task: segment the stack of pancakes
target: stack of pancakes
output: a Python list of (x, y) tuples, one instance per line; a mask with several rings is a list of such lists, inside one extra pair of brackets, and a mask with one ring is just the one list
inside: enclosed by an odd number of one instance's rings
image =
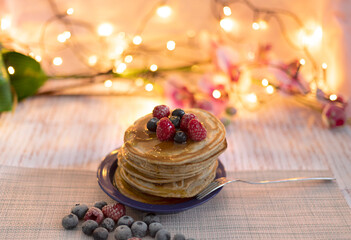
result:
[(204, 140), (196, 142), (189, 139), (183, 144), (174, 143), (173, 141), (167, 141), (161, 142), (157, 137), (155, 133), (148, 130), (146, 126), (148, 121), (153, 117), (151, 113), (139, 119), (131, 126), (126, 130), (124, 138), (124, 144), (118, 154), (118, 167), (116, 171), (114, 180), (115, 184), (121, 193), (135, 200), (148, 203), (167, 203), (172, 199), (179, 199), (193, 197), (209, 184), (215, 177), (216, 171), (218, 164), (218, 156), (226, 149), (227, 145), (225, 137), (225, 129), (223, 125), (215, 116), (208, 112), (200, 109), (188, 109), (185, 113), (192, 113), (196, 115), (199, 121), (203, 123), (207, 131), (207, 136)]

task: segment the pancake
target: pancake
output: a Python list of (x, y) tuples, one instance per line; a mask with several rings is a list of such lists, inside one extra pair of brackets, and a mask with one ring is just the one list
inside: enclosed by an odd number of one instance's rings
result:
[(147, 198), (153, 201), (164, 202), (158, 198), (165, 199), (179, 199), (193, 197), (203, 189), (214, 179), (218, 163), (218, 156), (226, 149), (227, 145), (225, 137), (225, 129), (222, 123), (213, 115), (205, 110), (197, 109), (189, 109), (184, 112), (195, 114), (199, 121), (202, 122), (207, 131), (207, 135), (205, 139), (201, 141), (193, 141), (188, 139), (186, 143), (180, 144), (170, 141), (161, 141), (157, 138), (156, 133), (148, 130), (146, 126), (148, 121), (152, 118), (152, 113), (142, 117), (126, 130), (124, 138), (124, 144), (119, 151), (118, 156), (118, 167), (115, 174), (114, 181), (120, 191), (127, 196), (135, 200), (145, 202), (149, 202)]

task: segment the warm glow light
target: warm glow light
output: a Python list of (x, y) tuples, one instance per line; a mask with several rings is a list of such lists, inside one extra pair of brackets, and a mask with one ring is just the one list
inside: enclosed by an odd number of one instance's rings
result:
[(224, 18), (220, 21), (220, 25), (224, 31), (228, 32), (232, 31), (234, 27), (234, 23), (233, 19), (229, 18)]
[(171, 51), (175, 49), (176, 43), (173, 41), (168, 41), (167, 44), (167, 49)]
[(149, 92), (153, 90), (153, 84), (149, 83), (145, 85), (145, 90)]
[(111, 80), (107, 80), (104, 82), (104, 86), (107, 88), (113, 87), (112, 86), (113, 84)]
[(337, 100), (337, 95), (335, 94), (331, 94), (329, 97), (330, 100), (333, 101)]
[(98, 59), (96, 55), (93, 55), (88, 58), (88, 63), (90, 66), (94, 66), (97, 62)]
[(301, 58), (303, 59), (299, 59), (301, 60), (299, 61), (301, 65), (305, 65), (306, 62), (305, 59)]
[(167, 18), (171, 15), (172, 11), (172, 9), (167, 5), (162, 6), (158, 7), (156, 12), (158, 13), (156, 14), (162, 18)]
[(323, 35), (323, 31), (321, 26), (317, 26), (313, 25), (315, 26), (308, 26), (301, 30), (300, 31), (298, 35), (300, 41), (302, 45), (312, 47), (310, 46), (314, 46), (320, 43), (322, 39)]
[(262, 20), (260, 20), (258, 24), (259, 24), (259, 28), (263, 30), (266, 29), (267, 29), (268, 25), (266, 21)]
[(157, 71), (158, 67), (156, 64), (152, 64), (150, 67), (150, 70), (153, 72)]
[(133, 61), (133, 57), (131, 55), (127, 55), (124, 60), (126, 63), (131, 63)]
[(219, 99), (221, 96), (221, 92), (219, 90), (215, 89), (212, 93), (212, 95), (215, 99)]
[(231, 8), (227, 6), (224, 6), (223, 8), (223, 12), (225, 16), (230, 16), (232, 13)]
[(252, 28), (255, 30), (259, 30), (260, 28), (260, 27), (259, 23), (255, 22), (252, 23)]
[(257, 102), (257, 98), (256, 94), (252, 93), (251, 93), (247, 95), (246, 96), (246, 100), (250, 103), (256, 103)]
[(1, 22), (0, 27), (1, 25), (1, 30), (6, 30), (10, 28), (11, 26), (11, 19), (8, 17), (3, 17), (2, 19), (1, 17)]
[(126, 70), (127, 66), (125, 63), (121, 63), (119, 64), (118, 65), (116, 71), (116, 73), (120, 74), (124, 72)]
[(35, 55), (35, 59), (37, 62), (41, 62), (42, 59), (41, 56), (37, 55), (36, 57)]
[(35, 56), (34, 52), (30, 52), (29, 55), (29, 57), (30, 55), (33, 59)]
[(328, 67), (326, 63), (322, 63), (322, 67), (323, 69), (327, 69), (327, 67)]
[(251, 51), (249, 52), (248, 52), (247, 56), (248, 60), (254, 60), (255, 58), (255, 53)]
[(118, 45), (117, 47), (116, 45), (115, 52), (117, 55), (121, 55), (123, 53), (124, 49), (124, 47), (120, 45)]
[(104, 23), (100, 25), (99, 24), (98, 31), (98, 35), (101, 36), (106, 36), (104, 37), (110, 36), (113, 32), (113, 25), (109, 23)]
[(141, 78), (137, 78), (135, 81), (135, 85), (139, 87), (143, 86), (144, 82), (145, 81)]
[(8, 72), (11, 76), (12, 75), (15, 73), (15, 69), (11, 66), (9, 66), (8, 68)]
[(66, 12), (68, 16), (69, 15), (72, 15), (74, 13), (74, 9), (72, 8), (68, 8)]
[(66, 40), (66, 36), (65, 38), (64, 34), (60, 34), (57, 36), (57, 40), (62, 43), (64, 43)]
[(263, 78), (265, 79), (262, 79), (262, 85), (264, 86), (268, 86), (269, 83), (267, 79)]
[(53, 60), (53, 64), (57, 66), (61, 65), (63, 62), (62, 58), (60, 57), (55, 57)]
[(71, 37), (71, 33), (68, 31), (64, 31), (63, 34), (66, 39), (69, 39)]
[(273, 94), (274, 92), (274, 87), (270, 85), (269, 84), (266, 88), (266, 92), (269, 94)]
[(138, 35), (134, 37), (133, 40), (133, 44), (138, 45), (140, 45), (142, 43), (142, 39), (141, 36)]

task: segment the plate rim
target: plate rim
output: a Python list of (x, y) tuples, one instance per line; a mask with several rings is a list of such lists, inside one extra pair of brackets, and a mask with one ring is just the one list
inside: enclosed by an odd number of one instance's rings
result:
[[(181, 203), (171, 204), (150, 204), (137, 201), (127, 197), (122, 194), (113, 184), (110, 179), (111, 169), (114, 164), (118, 165), (117, 164), (117, 157), (119, 147), (104, 157), (102, 161), (101, 161), (97, 170), (97, 180), (100, 187), (108, 196), (114, 200), (119, 202), (129, 207), (139, 210), (149, 212), (169, 214), (170, 213), (175, 213), (188, 210), (203, 204), (208, 201), (214, 197), (220, 192), (222, 188), (220, 188), (210, 194), (203, 199), (199, 200), (194, 197), (187, 201)], [(221, 177), (226, 177), (226, 172), (224, 166), (218, 158), (218, 166), (216, 172), (216, 178)]]

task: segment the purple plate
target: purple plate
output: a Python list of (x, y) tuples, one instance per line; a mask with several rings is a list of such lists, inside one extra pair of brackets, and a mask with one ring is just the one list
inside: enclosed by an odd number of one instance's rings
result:
[[(117, 166), (117, 154), (118, 150), (115, 150), (105, 157), (98, 168), (97, 172), (97, 176), (98, 182), (103, 191), (109, 196), (113, 199), (125, 205), (142, 211), (167, 214), (170, 213), (175, 213), (187, 210), (193, 208), (202, 204), (206, 202), (218, 194), (222, 188), (220, 188), (210, 194), (206, 197), (200, 200), (192, 198), (185, 202), (174, 204), (165, 205), (149, 204), (136, 201), (125, 196), (113, 185), (113, 179)], [(219, 160), (219, 164), (216, 173), (216, 178), (225, 177), (226, 173), (223, 165)]]

